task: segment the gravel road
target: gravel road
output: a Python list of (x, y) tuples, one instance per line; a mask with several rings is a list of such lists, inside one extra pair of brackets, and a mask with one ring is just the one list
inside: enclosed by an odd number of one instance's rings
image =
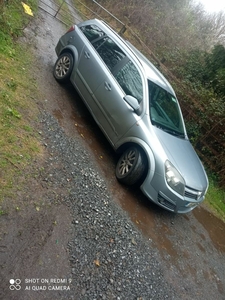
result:
[[(51, 172), (46, 180), (51, 190), (56, 190), (61, 186), (69, 192), (64, 197), (63, 202), (70, 207), (72, 216), (73, 232), (72, 238), (68, 244), (70, 254), (69, 258), (72, 270), (72, 276), (76, 297), (73, 299), (163, 299), (174, 299), (172, 288), (165, 281), (161, 269), (158, 254), (136, 229), (126, 214), (113, 200), (107, 189), (105, 182), (93, 161), (91, 155), (86, 151), (83, 143), (79, 139), (67, 137), (54, 119), (47, 113), (43, 121), (44, 129), (44, 136), (48, 136), (45, 142), (53, 154), (49, 163), (53, 165)], [(55, 164), (60, 164), (63, 168), (55, 168)]]
[[(107, 299), (142, 300), (169, 299), (198, 300), (225, 299), (224, 265), (224, 241), (222, 241), (219, 249), (213, 244), (209, 234), (193, 215), (177, 217), (152, 206), (155, 214), (148, 229), (152, 226), (151, 238), (141, 230), (115, 198), (118, 193), (129, 195), (125, 190), (112, 180), (105, 178), (104, 168), (112, 168), (113, 162), (106, 161), (107, 167), (101, 168), (99, 164), (100, 153), (91, 150), (92, 139), (87, 140), (84, 125), (80, 119), (90, 119), (90, 127), (101, 137), (99, 132), (76, 92), (69, 86), (61, 86), (52, 78), (52, 70), (55, 59), (54, 47), (59, 37), (66, 30), (63, 25), (41, 10), (25, 31), (23, 41), (27, 43), (34, 53), (36, 63), (33, 68), (33, 76), (40, 91), (40, 97), (33, 100), (40, 110), (39, 120), (34, 122), (42, 147), (42, 153), (32, 164), (24, 175), (27, 183), (23, 191), (18, 191), (15, 200), (22, 210), (1, 218), (0, 260), (1, 264), (0, 276), (2, 287), (0, 293), (0, 299), (9, 300), (69, 299), (82, 300)], [(219, 234), (224, 233), (224, 227), (217, 228)], [(183, 251), (174, 250), (172, 244)], [(167, 233), (167, 239), (161, 238)], [(192, 233), (187, 229), (192, 227)], [(175, 228), (172, 232), (169, 227)]]

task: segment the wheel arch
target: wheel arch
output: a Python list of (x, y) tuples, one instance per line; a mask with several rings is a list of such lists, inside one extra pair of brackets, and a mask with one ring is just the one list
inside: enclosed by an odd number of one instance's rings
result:
[[(149, 145), (144, 142), (143, 140), (136, 138), (132, 139), (126, 139), (115, 148), (116, 153), (120, 154), (124, 152), (127, 149), (132, 146), (134, 146), (141, 150), (144, 156), (146, 165), (147, 165), (145, 174), (145, 178), (150, 175), (150, 179), (152, 178), (154, 173), (155, 167), (155, 160), (153, 152)], [(151, 175), (149, 174), (150, 172), (151, 174)]]
[(64, 53), (69, 53), (73, 56), (74, 62), (74, 67), (76, 67), (78, 62), (78, 52), (75, 46), (71, 45), (67, 45), (69, 46), (64, 47), (61, 51), (58, 56), (59, 56)]

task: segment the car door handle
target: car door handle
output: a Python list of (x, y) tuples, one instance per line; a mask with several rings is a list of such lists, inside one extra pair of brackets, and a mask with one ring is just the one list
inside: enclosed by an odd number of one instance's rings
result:
[(85, 58), (90, 59), (90, 54), (86, 51), (84, 51), (84, 54)]
[(111, 85), (107, 82), (105, 81), (104, 85), (106, 90), (111, 91)]

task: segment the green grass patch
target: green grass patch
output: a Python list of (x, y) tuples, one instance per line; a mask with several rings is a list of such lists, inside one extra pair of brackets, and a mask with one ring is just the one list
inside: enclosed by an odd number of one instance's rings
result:
[[(24, 46), (16, 42), (16, 38), (21, 34), (24, 27), (30, 20), (31, 16), (25, 15), (21, 2), (15, 1), (8, 1), (8, 5), (4, 4), (0, 7), (0, 150), (0, 205), (5, 198), (13, 195), (15, 188), (15, 182), (17, 177), (21, 175), (26, 167), (41, 150), (33, 122), (37, 118), (38, 110), (34, 101), (35, 94), (38, 97), (35, 83), (30, 72), (33, 61), (28, 49)], [(37, 8), (37, 1), (26, 1), (27, 4), (33, 5), (32, 9)]]
[[(1, 46), (0, 47), (5, 46), (7, 46), (7, 43), (2, 43), (2, 39), (6, 39), (8, 43), (11, 37), (15, 38), (21, 35), (23, 30), (27, 24), (32, 18), (32, 17), (26, 14), (23, 7), (21, 3), (21, 1), (13, 0), (6, 0), (8, 1), (3, 1), (0, 5), (0, 29), (1, 27), (0, 42)], [(38, 4), (38, 0), (25, 0), (27, 1), (23, 1), (30, 7), (33, 12), (37, 11)]]
[(209, 187), (205, 202), (208, 207), (220, 218), (224, 221), (225, 221), (225, 190), (219, 187), (218, 183), (216, 182), (218, 181), (213, 178), (210, 178), (209, 181)]
[[(0, 53), (0, 62), (2, 67), (0, 75), (0, 147), (1, 151), (0, 156), (0, 202), (4, 199), (13, 185), (13, 180), (31, 161), (31, 159), (39, 153), (39, 144), (37, 136), (32, 124), (36, 118), (38, 113), (38, 110), (34, 102), (33, 95), (37, 94), (34, 83), (29, 73), (30, 68), (29, 67), (32, 63), (32, 58), (28, 51), (20, 46), (16, 45), (14, 46), (15, 54), (13, 58), (10, 57), (5, 54)], [(20, 59), (26, 55), (26, 62), (22, 59)]]

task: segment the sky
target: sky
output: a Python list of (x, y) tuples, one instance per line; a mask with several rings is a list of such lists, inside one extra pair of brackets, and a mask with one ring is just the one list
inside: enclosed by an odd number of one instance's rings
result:
[(199, 2), (203, 4), (206, 11), (210, 13), (217, 12), (221, 11), (221, 10), (225, 12), (225, 1), (223, 0), (199, 0), (195, 2)]

